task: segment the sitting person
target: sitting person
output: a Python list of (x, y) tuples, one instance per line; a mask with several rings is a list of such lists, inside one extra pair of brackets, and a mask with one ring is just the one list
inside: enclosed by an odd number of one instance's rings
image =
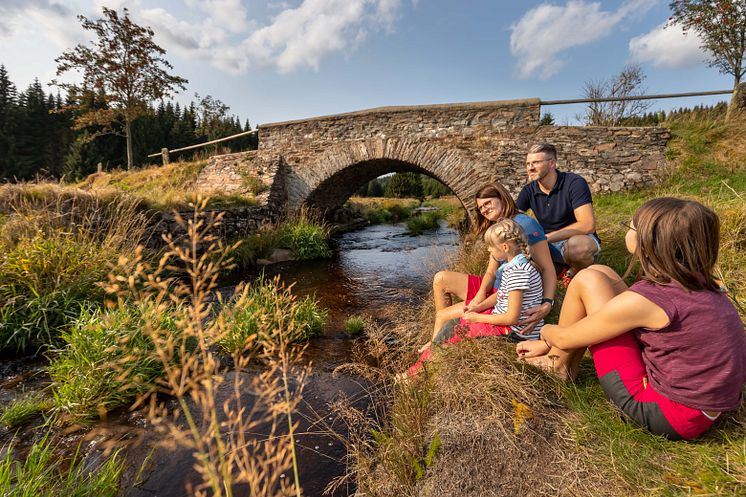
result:
[(528, 177), (531, 182), (524, 186), (516, 200), (517, 208), (524, 212), (531, 210), (546, 234), (552, 259), (561, 268), (571, 267), (566, 273), (569, 278), (581, 269), (593, 264), (595, 257), (600, 251), (600, 241), (595, 232), (595, 215), (593, 209), (591, 192), (585, 179), (575, 173), (557, 171), (557, 152), (554, 145), (548, 144), (532, 145), (527, 154), (526, 165)]
[(627, 248), (639, 262), (641, 279), (628, 288), (619, 276), (607, 266), (594, 265), (580, 272), (570, 284), (562, 306), (558, 325), (545, 325), (541, 331), (542, 341), (517, 343), (517, 356), (564, 377), (574, 378), (586, 347), (590, 350), (600, 382), (607, 396), (631, 419), (654, 433), (674, 439), (691, 439), (703, 433), (722, 412), (736, 409), (740, 405), (742, 388), (746, 379), (746, 339), (743, 325), (736, 310), (712, 276), (718, 254), (719, 220), (713, 211), (697, 202), (672, 198), (658, 198), (645, 203), (635, 213), (625, 238)]
[[(543, 282), (543, 299), (534, 307), (526, 311), (524, 320), (521, 324), (537, 324), (551, 311), (555, 296), (557, 278), (546, 237), (540, 225), (532, 218), (519, 212), (509, 192), (500, 183), (491, 183), (482, 187), (476, 194), (475, 199), (477, 207), (474, 234), (481, 238), (492, 223), (505, 219), (512, 219), (520, 225), (527, 236), (528, 248), (531, 258), (538, 266)], [(454, 304), (451, 297), (455, 296), (466, 302), (465, 310), (472, 310), (478, 306), (499, 287), (502, 270), (500, 264), (491, 257), (483, 277), (445, 270), (436, 273), (433, 280), (433, 288), (436, 313)]]
[[(437, 312), (433, 333), (433, 342), (440, 341), (445, 344), (454, 344), (460, 342), (463, 337), (506, 336), (517, 341), (538, 339), (544, 320), (534, 325), (519, 324), (527, 311), (541, 303), (543, 292), (541, 276), (536, 267), (532, 264), (528, 253), (527, 238), (520, 225), (511, 219), (503, 219), (489, 227), (484, 236), (491, 258), (499, 262), (503, 269), (499, 287), (496, 293), (484, 300), (479, 305), (469, 308), (462, 302), (453, 305)], [(430, 356), (431, 342), (420, 348), (421, 357), (408, 371), (409, 376), (415, 375)], [(460, 317), (461, 324), (457, 326), (454, 335), (447, 337), (437, 337), (443, 324), (454, 317)]]

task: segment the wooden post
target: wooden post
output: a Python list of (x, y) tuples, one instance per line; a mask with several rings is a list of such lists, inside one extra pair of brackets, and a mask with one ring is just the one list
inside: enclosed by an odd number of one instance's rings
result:
[(97, 165), (97, 173), (101, 173), (102, 171), (102, 164), (100, 161)]
[(734, 88), (733, 94), (727, 110), (726, 120), (730, 120), (734, 116), (746, 113), (746, 83), (741, 83)]
[(162, 158), (163, 164), (164, 166), (169, 164), (169, 150), (166, 148), (162, 148), (161, 151)]

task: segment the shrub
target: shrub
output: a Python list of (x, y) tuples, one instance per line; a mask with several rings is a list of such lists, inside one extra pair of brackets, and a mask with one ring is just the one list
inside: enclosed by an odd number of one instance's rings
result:
[(328, 243), (329, 235), (329, 230), (328, 226), (306, 211), (302, 211), (298, 217), (290, 219), (282, 223), (278, 229), (279, 233), (279, 243), (291, 249), (298, 260), (306, 260), (330, 257), (332, 253)]
[(437, 228), (439, 225), (440, 216), (438, 212), (426, 212), (409, 218), (406, 223), (407, 229), (412, 235), (418, 235), (423, 233), (424, 231)]
[(177, 337), (178, 328), (172, 313), (168, 308), (152, 303), (136, 305), (120, 305), (110, 310), (85, 312), (69, 331), (63, 332), (61, 336), (66, 345), (51, 362), (49, 370), (53, 381), (54, 402), (58, 409), (75, 417), (89, 418), (97, 414), (102, 415), (115, 408), (131, 403), (137, 396), (153, 390), (163, 371), (163, 366), (153, 352), (154, 347), (151, 338), (154, 329)]
[(221, 318), (226, 323), (227, 331), (217, 344), (226, 352), (231, 353), (244, 350), (253, 344), (259, 344), (270, 337), (264, 335), (268, 330), (285, 329), (287, 339), (294, 342), (301, 341), (320, 334), (328, 316), (328, 311), (320, 307), (314, 298), (308, 297), (298, 300), (289, 289), (279, 284), (279, 279), (267, 280), (262, 277), (245, 286), (221, 310)]
[(7, 497), (21, 497), (63, 495), (75, 497), (113, 497), (117, 495), (120, 478), (125, 465), (116, 452), (96, 468), (89, 467), (79, 456), (78, 451), (71, 461), (62, 461), (56, 456), (48, 437), (44, 437), (41, 441), (34, 444), (23, 461), (14, 460), (12, 447), (3, 447), (4, 457), (0, 462), (0, 495)]
[(142, 239), (148, 217), (139, 212), (137, 203), (127, 198), (98, 199), (84, 193), (72, 194), (61, 189), (15, 186), (2, 189), (0, 199), (7, 201), (10, 213), (0, 232), (0, 318), (3, 324), (0, 328), (0, 350), (21, 351), (57, 344), (60, 332), (79, 314), (80, 310), (103, 302), (103, 292), (97, 283), (103, 279), (111, 265), (122, 255), (134, 252), (135, 245)]
[(347, 319), (345, 323), (345, 333), (351, 336), (361, 335), (365, 329), (365, 322), (364, 318), (358, 316), (354, 316)]

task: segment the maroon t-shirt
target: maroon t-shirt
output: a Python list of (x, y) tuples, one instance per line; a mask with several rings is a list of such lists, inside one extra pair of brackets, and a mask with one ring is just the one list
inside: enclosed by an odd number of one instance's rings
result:
[(746, 336), (743, 325), (736, 310), (725, 294), (706, 290), (690, 292), (677, 284), (660, 285), (646, 281), (639, 281), (631, 286), (629, 290), (638, 293), (663, 309), (669, 319), (669, 324), (658, 331), (639, 327), (634, 332), (643, 345), (642, 355), (650, 383), (657, 391), (672, 400), (692, 408), (709, 411), (724, 411), (736, 409), (739, 405), (742, 387), (746, 379)]

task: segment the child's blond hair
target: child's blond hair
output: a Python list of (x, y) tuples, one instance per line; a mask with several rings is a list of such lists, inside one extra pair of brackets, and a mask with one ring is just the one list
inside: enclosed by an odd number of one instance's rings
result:
[(515, 221), (509, 218), (505, 218), (498, 221), (491, 225), (484, 234), (484, 240), (489, 246), (494, 247), (502, 243), (514, 243), (520, 252), (526, 255), (529, 261), (531, 261), (531, 256), (529, 250), (527, 237), (521, 226)]

